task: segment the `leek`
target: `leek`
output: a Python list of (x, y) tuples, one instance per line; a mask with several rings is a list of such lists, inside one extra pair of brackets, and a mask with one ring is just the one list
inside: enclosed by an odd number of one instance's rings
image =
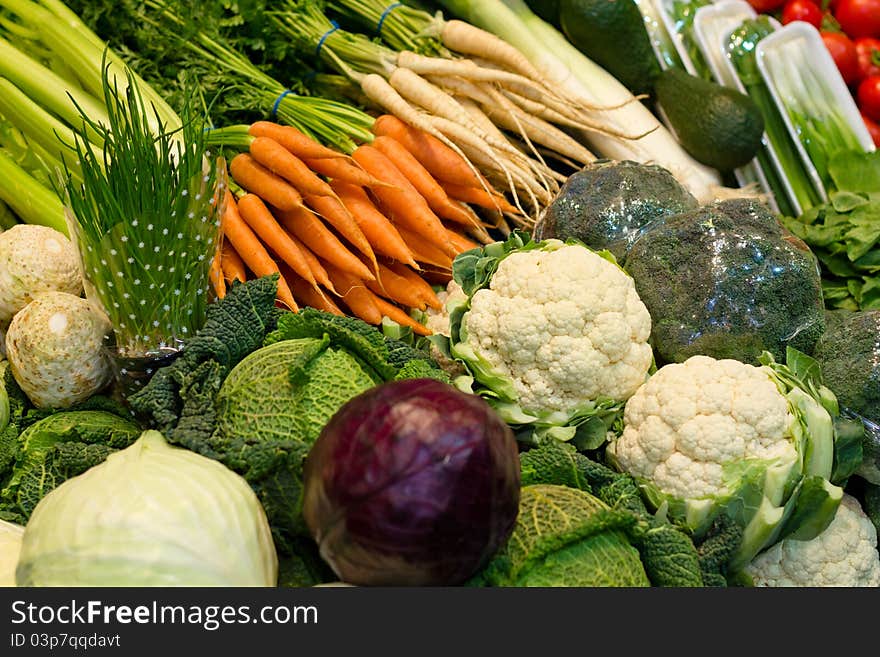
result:
[(583, 135), (594, 151), (607, 158), (657, 164), (667, 169), (701, 202), (712, 202), (721, 184), (719, 172), (695, 161), (648, 109), (633, 96), (621, 83), (571, 45), (560, 32), (534, 14), (522, 0), (484, 0), (477, 2), (466, 0), (441, 0), (442, 5), (461, 18), (502, 38), (522, 52), (544, 76), (548, 86), (558, 86), (566, 90), (567, 95), (579, 98), (588, 107), (615, 107), (603, 110), (584, 110), (604, 126), (620, 134), (644, 135), (637, 139), (590, 132)]
[(26, 223), (48, 226), (68, 235), (64, 214), (63, 204), (55, 193), (43, 185), (21, 167), (4, 150), (0, 149), (0, 200), (10, 207), (20, 219)]

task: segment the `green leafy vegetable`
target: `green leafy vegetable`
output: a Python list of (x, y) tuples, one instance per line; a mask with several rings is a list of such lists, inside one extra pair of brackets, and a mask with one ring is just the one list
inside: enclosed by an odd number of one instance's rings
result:
[(798, 217), (782, 217), (782, 221), (788, 230), (801, 239), (812, 249), (821, 264), (825, 304), (829, 308), (856, 310), (880, 309), (880, 152), (865, 153), (858, 150), (837, 152), (829, 158), (828, 171), (833, 189), (826, 204), (816, 205)]
[(131, 421), (109, 412), (100, 410), (81, 410), (55, 413), (29, 426), (18, 438), (18, 450), (11, 474), (0, 492), (0, 510), (9, 515), (17, 515), (23, 525), (40, 500), (61, 483), (104, 461), (108, 455), (133, 443), (141, 433), (140, 427)]

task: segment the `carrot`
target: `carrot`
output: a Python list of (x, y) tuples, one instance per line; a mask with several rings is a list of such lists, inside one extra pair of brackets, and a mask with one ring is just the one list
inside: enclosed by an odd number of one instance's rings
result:
[(296, 156), (303, 159), (347, 159), (347, 155), (322, 145), (315, 140), (293, 126), (287, 126), (267, 121), (257, 121), (250, 125), (248, 132), (255, 137), (266, 137), (274, 140)]
[(481, 247), (475, 242), (474, 242), (463, 235), (447, 227), (446, 230), (450, 240), (456, 247), (459, 253)]
[(278, 223), (270, 211), (259, 197), (253, 194), (246, 194), (238, 200), (239, 213), (244, 220), (265, 244), (299, 275), (312, 285), (317, 286), (316, 281), (306, 260), (296, 244)]
[(256, 276), (262, 276), (278, 273), (277, 296), (291, 311), (297, 311), (298, 307), (284, 278), (280, 273), (279, 267), (266, 250), (260, 241), (239, 213), (235, 200), (231, 193), (227, 191), (227, 200), (221, 222), (222, 230), (244, 262)]
[(209, 272), (209, 277), (218, 300), (224, 298), (226, 293), (226, 287), (220, 262), (221, 258), (220, 252), (218, 251), (212, 260)]
[(409, 279), (399, 275), (386, 266), (380, 263), (378, 281), (366, 282), (367, 287), (375, 294), (408, 307), (425, 310), (428, 304), (422, 296), (422, 290), (417, 286), (411, 285)]
[(452, 202), (443, 188), (424, 166), (402, 145), (390, 136), (379, 136), (374, 139), (371, 145), (378, 149), (390, 159), (412, 185), (425, 199), (430, 207), (438, 217), (456, 222), (465, 225), (473, 225), (474, 218), (459, 206)]
[(482, 188), (456, 184), (441, 180), (441, 184), (449, 197), (456, 200), (476, 205), (480, 207), (506, 212), (519, 213), (518, 209), (507, 201), (500, 193), (491, 194)]
[(439, 181), (447, 181), (474, 187), (490, 186), (488, 182), (473, 171), (462, 157), (434, 136), (407, 124), (391, 114), (385, 114), (378, 117), (373, 124), (372, 133), (377, 136), (390, 136), (400, 143)]
[(288, 279), (294, 295), (298, 299), (305, 305), (337, 315), (341, 316), (345, 315), (342, 311), (328, 296), (318, 289), (314, 288), (305, 280), (291, 272)]
[(427, 202), (410, 183), (390, 159), (377, 149), (368, 145), (360, 145), (353, 153), (354, 159), (370, 173), (395, 186), (374, 188), (373, 193), (378, 197), (381, 203), (393, 213), (392, 219), (397, 225), (401, 225), (420, 235), (441, 250), (452, 254), (452, 249), (440, 220), (429, 207)]
[(403, 227), (398, 227), (398, 230), (402, 237), (409, 247), (413, 255), (417, 262), (451, 270), (453, 258), (451, 255), (443, 251), (420, 235), (410, 230)]
[(344, 302), (355, 316), (370, 324), (377, 325), (381, 322), (382, 314), (376, 302), (376, 297), (367, 288), (364, 280), (359, 278), (328, 263), (324, 263), (336, 290), (341, 294)]
[(337, 294), (332, 284), (326, 271), (315, 254), (296, 237), (288, 231), (287, 233), (292, 241), (296, 244), (306, 261), (313, 275), (316, 282), (320, 285), (326, 288), (335, 294)]
[(379, 297), (375, 297), (375, 302), (383, 316), (386, 316), (401, 325), (411, 327), (415, 334), (425, 336), (433, 334), (428, 328), (411, 317), (400, 308)]
[(268, 203), (282, 210), (290, 210), (302, 205), (302, 198), (299, 192), (285, 180), (270, 171), (257, 162), (248, 153), (239, 153), (230, 160), (229, 170), (235, 182), (247, 191), (255, 194)]
[(438, 310), (442, 308), (442, 304), (430, 284), (418, 273), (406, 266), (400, 263), (389, 263), (386, 267), (397, 276), (406, 280), (411, 288), (416, 289), (419, 298), (429, 306)]
[(359, 251), (369, 258), (375, 270), (376, 264), (376, 258), (370, 243), (348, 209), (334, 196), (321, 196), (306, 194), (305, 199), (308, 206), (328, 223), (344, 238)]
[(334, 194), (328, 183), (319, 177), (299, 158), (274, 140), (267, 137), (257, 137), (250, 143), (249, 152), (253, 159), (271, 172), (283, 178), (293, 185), (302, 194), (311, 194), (333, 196)]
[(356, 185), (370, 187), (382, 186), (386, 183), (384, 183), (368, 173), (355, 163), (346, 160), (334, 159), (314, 159), (306, 158), (304, 161), (313, 171), (332, 179), (342, 180)]
[(331, 186), (344, 206), (349, 210), (376, 253), (404, 262), (418, 269), (418, 267), (409, 249), (390, 220), (376, 207), (363, 188), (340, 180), (336, 179), (331, 181)]
[(221, 266), (225, 279), (230, 282), (237, 279), (242, 282), (247, 281), (246, 268), (241, 258), (229, 240), (224, 240), (221, 247)]
[(279, 213), (279, 221), (310, 250), (317, 256), (344, 271), (366, 280), (374, 280), (375, 276), (366, 265), (345, 246), (324, 224), (312, 211), (304, 207), (293, 210)]

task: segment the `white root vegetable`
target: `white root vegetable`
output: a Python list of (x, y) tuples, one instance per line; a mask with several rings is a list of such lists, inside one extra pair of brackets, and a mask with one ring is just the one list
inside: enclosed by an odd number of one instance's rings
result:
[(89, 300), (68, 293), (54, 291), (40, 294), (15, 315), (6, 335), (6, 350), (13, 377), (35, 406), (42, 408), (66, 408), (97, 393), (111, 380), (112, 373), (108, 356), (104, 347), (104, 337), (111, 329), (109, 320)]
[(49, 227), (25, 224), (19, 224), (0, 234), (0, 326), (7, 324), (17, 312), (25, 306), (39, 293), (56, 290), (76, 295), (82, 293), (83, 285), (78, 262), (78, 255), (71, 241), (62, 233)]

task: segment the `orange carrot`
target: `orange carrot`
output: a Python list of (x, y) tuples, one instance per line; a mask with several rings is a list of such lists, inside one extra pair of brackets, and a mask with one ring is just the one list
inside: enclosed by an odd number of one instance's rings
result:
[(474, 218), (459, 205), (452, 202), (443, 188), (425, 167), (401, 144), (391, 137), (387, 136), (379, 136), (374, 139), (371, 145), (379, 150), (389, 158), (412, 185), (425, 199), (430, 207), (438, 217), (468, 226), (474, 224)]
[(316, 281), (306, 260), (296, 244), (278, 223), (273, 215), (260, 198), (254, 194), (246, 194), (238, 200), (239, 213), (244, 220), (265, 244), (287, 264), (292, 268), (295, 273), (308, 281), (311, 285), (316, 286)]
[(447, 253), (441, 250), (432, 243), (427, 241), (424, 237), (412, 231), (401, 226), (398, 230), (402, 237), (409, 247), (413, 255), (417, 262), (436, 266), (445, 269), (451, 269), (453, 257)]
[(290, 238), (298, 247), (306, 261), (313, 275), (316, 282), (320, 285), (326, 288), (335, 294), (336, 292), (332, 284), (326, 271), (315, 254), (296, 237), (287, 231)]
[(288, 279), (294, 295), (298, 299), (305, 305), (340, 316), (344, 315), (341, 309), (325, 294), (319, 289), (312, 287), (308, 282), (291, 272), (289, 273)]
[(370, 187), (383, 186), (386, 184), (376, 178), (365, 171), (359, 166), (356, 163), (338, 159), (314, 159), (306, 158), (304, 161), (313, 171), (329, 178), (342, 180), (357, 185)]
[(236, 251), (229, 240), (224, 240), (221, 247), (221, 266), (225, 279), (230, 282), (237, 279), (242, 282), (247, 281), (246, 268), (240, 256)]
[(459, 253), (481, 247), (477, 243), (469, 239), (463, 235), (447, 227), (445, 227), (450, 240), (456, 247)]
[(485, 185), (491, 189), (485, 178), (479, 177), (461, 156), (435, 137), (402, 121), (393, 115), (385, 114), (375, 120), (372, 131), (375, 136), (390, 136), (400, 143), (439, 181), (449, 181), (474, 187), (481, 187)]
[(297, 311), (298, 307), (289, 288), (276, 263), (266, 250), (263, 245), (239, 213), (235, 200), (231, 193), (227, 191), (227, 199), (221, 223), (225, 237), (228, 238), (243, 261), (256, 276), (264, 276), (278, 272), (277, 297), (292, 311)]
[(373, 293), (408, 307), (423, 310), (427, 309), (427, 304), (421, 293), (419, 287), (411, 285), (408, 279), (397, 274), (386, 266), (380, 263), (379, 268), (379, 276), (376, 281), (366, 282), (367, 286)]
[(331, 186), (345, 207), (349, 210), (376, 253), (381, 254), (408, 264), (414, 267), (418, 267), (409, 249), (390, 220), (376, 207), (363, 188), (340, 180), (336, 179), (331, 181)]
[(249, 126), (249, 134), (255, 137), (267, 137), (273, 139), (299, 158), (320, 159), (347, 159), (347, 155), (324, 146), (293, 126), (287, 126), (267, 121), (257, 121)]
[(425, 336), (433, 334), (428, 328), (411, 317), (400, 308), (379, 297), (375, 297), (375, 302), (383, 316), (386, 316), (401, 325), (411, 327), (415, 334)]
[(485, 190), (481, 188), (455, 184), (441, 180), (441, 185), (445, 190), (449, 198), (468, 203), (471, 203), (480, 207), (507, 212), (517, 213), (521, 212), (511, 204), (499, 193), (490, 194)]
[(411, 287), (417, 290), (418, 296), (429, 306), (438, 310), (442, 308), (442, 304), (430, 284), (418, 273), (406, 266), (400, 263), (390, 263), (386, 265), (395, 275), (406, 280)]
[(311, 194), (333, 196), (334, 194), (328, 183), (316, 175), (302, 160), (275, 141), (267, 137), (257, 137), (250, 143), (249, 152), (253, 159), (274, 174), (283, 178), (293, 185), (302, 194)]
[(312, 211), (304, 207), (285, 212), (280, 212), (278, 216), (280, 222), (310, 250), (322, 259), (351, 274), (367, 280), (374, 280), (375, 276), (365, 264), (356, 256), (336, 236)]
[(375, 268), (376, 264), (376, 258), (370, 243), (348, 209), (334, 196), (320, 196), (307, 194), (305, 198), (307, 205), (333, 227), (336, 231), (359, 251), (368, 257)]
[(280, 209), (289, 210), (302, 205), (302, 196), (292, 185), (257, 162), (248, 153), (239, 153), (230, 160), (229, 170), (234, 180), (245, 190), (257, 195), (266, 202)]
[(389, 158), (376, 148), (365, 144), (358, 147), (353, 154), (354, 159), (366, 170), (373, 175), (389, 183), (395, 187), (377, 187), (372, 190), (383, 205), (391, 211), (393, 221), (399, 226), (403, 226), (420, 235), (441, 250), (453, 254), (454, 249), (450, 245), (441, 221), (429, 207), (427, 202), (409, 182)]
[(329, 263), (324, 263), (336, 290), (341, 294), (344, 302), (355, 316), (370, 324), (377, 325), (381, 322), (382, 314), (375, 300), (376, 298), (367, 288), (364, 280), (358, 278), (349, 273), (339, 269)]
[(221, 258), (220, 252), (218, 251), (212, 260), (209, 272), (209, 277), (218, 300), (224, 298), (226, 293), (226, 287), (220, 262)]

